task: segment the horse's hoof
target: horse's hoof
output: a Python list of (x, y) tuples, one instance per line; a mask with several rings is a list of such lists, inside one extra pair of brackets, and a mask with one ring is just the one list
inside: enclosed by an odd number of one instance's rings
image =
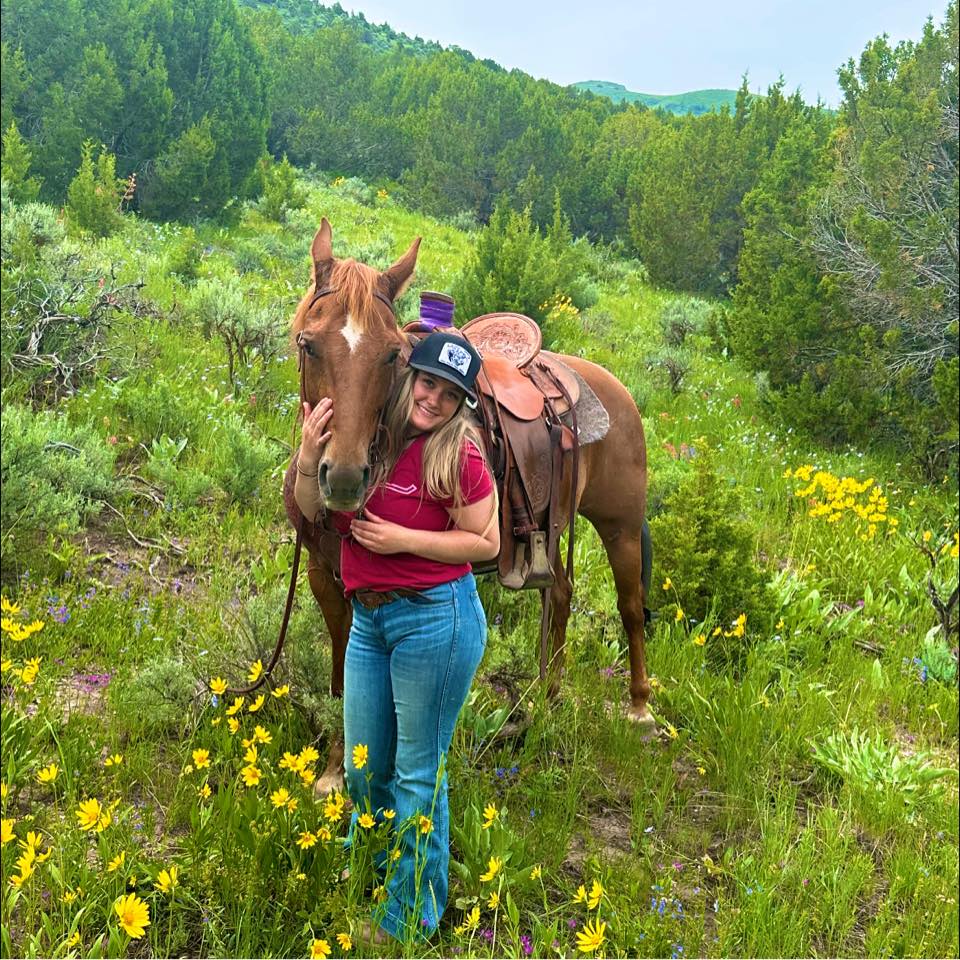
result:
[(317, 800), (324, 800), (329, 794), (344, 793), (344, 777), (342, 771), (337, 771), (333, 772), (327, 771), (316, 780), (314, 786), (314, 795)]
[(657, 732), (656, 720), (647, 708), (642, 708), (630, 707), (627, 711), (627, 717), (630, 721), (638, 726), (642, 734), (646, 736), (654, 736)]

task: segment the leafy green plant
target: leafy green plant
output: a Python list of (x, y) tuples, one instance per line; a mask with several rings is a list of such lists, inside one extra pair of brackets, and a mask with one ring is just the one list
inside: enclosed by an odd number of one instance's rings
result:
[(948, 646), (943, 640), (939, 625), (930, 630), (925, 637), (921, 649), (920, 657), (928, 677), (942, 683), (952, 683), (957, 680), (958, 668), (956, 651)]
[(75, 531), (83, 520), (99, 510), (101, 501), (108, 499), (119, 487), (113, 475), (114, 452), (89, 425), (71, 426), (64, 419), (47, 412), (35, 413), (28, 408), (10, 402), (3, 404), (0, 443), (2, 450), (0, 497), (2, 505), (2, 553), (4, 566), (9, 562), (19, 544), (26, 545), (42, 531), (65, 533)]
[(116, 158), (105, 150), (101, 150), (96, 159), (93, 158), (93, 141), (86, 141), (83, 146), (80, 166), (67, 191), (67, 209), (71, 220), (84, 230), (99, 236), (107, 236), (119, 228), (123, 221), (120, 205), (123, 194), (124, 182), (116, 177)]
[(837, 775), (849, 785), (866, 793), (880, 793), (893, 792), (908, 806), (914, 807), (941, 796), (946, 786), (941, 782), (946, 776), (955, 775), (955, 771), (936, 765), (931, 754), (925, 751), (904, 755), (877, 732), (872, 737), (855, 726), (848, 734), (838, 730), (813, 746), (813, 760), (825, 769)]
[[(725, 624), (745, 613), (751, 629), (760, 627), (770, 619), (771, 601), (764, 574), (757, 561), (756, 532), (748, 518), (739, 492), (721, 478), (715, 452), (705, 443), (698, 443), (688, 474), (664, 504), (664, 511), (650, 522), (657, 566), (669, 580), (670, 588), (654, 585), (654, 603), (676, 603), (686, 616), (702, 622), (710, 618)], [(715, 643), (709, 648), (715, 653), (724, 648), (731, 655), (745, 644), (742, 632), (727, 644)]]

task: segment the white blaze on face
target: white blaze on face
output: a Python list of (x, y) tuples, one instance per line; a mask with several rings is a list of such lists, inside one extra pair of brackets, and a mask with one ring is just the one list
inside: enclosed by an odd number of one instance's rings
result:
[(347, 312), (346, 322), (341, 332), (348, 344), (351, 354), (355, 351), (361, 340), (363, 331), (354, 321), (352, 314)]

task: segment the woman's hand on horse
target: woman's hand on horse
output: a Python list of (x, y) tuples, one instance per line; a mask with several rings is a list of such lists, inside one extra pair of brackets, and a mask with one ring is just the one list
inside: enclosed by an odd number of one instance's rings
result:
[(408, 551), (408, 528), (385, 520), (365, 509), (363, 515), (365, 519), (355, 519), (351, 521), (350, 531), (355, 541), (373, 553), (380, 554), (390, 554)]
[(325, 446), (333, 434), (325, 429), (333, 414), (333, 401), (328, 398), (322, 398), (314, 408), (307, 402), (303, 401), (303, 427), (299, 462), (301, 469), (307, 472), (313, 472), (317, 468)]

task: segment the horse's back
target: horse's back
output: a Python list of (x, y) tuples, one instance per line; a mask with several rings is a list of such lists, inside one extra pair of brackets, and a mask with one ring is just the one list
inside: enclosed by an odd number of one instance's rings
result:
[(593, 391), (605, 409), (609, 419), (609, 428), (602, 438), (581, 448), (581, 457), (584, 470), (579, 511), (592, 520), (613, 515), (621, 516), (625, 510), (635, 514), (637, 519), (642, 519), (646, 501), (646, 448), (642, 420), (632, 395), (616, 376), (601, 366), (581, 357), (559, 354), (558, 358), (582, 378)]

